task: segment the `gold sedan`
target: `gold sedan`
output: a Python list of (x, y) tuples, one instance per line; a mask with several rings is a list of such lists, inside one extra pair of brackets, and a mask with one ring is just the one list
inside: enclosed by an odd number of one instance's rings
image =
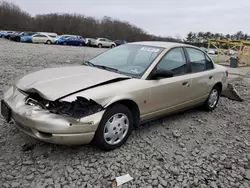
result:
[(25, 133), (33, 137), (47, 142), (59, 144), (86, 144), (92, 142), (101, 149), (110, 150), (118, 147), (125, 143), (134, 127), (141, 123), (163, 116), (170, 113), (201, 105), (207, 110), (211, 111), (216, 107), (221, 93), (227, 85), (227, 71), (224, 67), (214, 64), (210, 57), (200, 49), (193, 46), (176, 43), (160, 42), (136, 42), (119, 46), (103, 53), (80, 66), (76, 66), (46, 69), (26, 75), (18, 81), (5, 93), (1, 105), (1, 111), (7, 122), (12, 121)]

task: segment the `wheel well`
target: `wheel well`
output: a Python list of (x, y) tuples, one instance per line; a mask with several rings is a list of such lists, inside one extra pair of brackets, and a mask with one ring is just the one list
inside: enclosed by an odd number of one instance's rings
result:
[(220, 90), (220, 94), (222, 91), (222, 84), (223, 83), (219, 82), (217, 83), (216, 83), (214, 87), (218, 87)]
[(132, 113), (134, 120), (134, 125), (135, 127), (139, 125), (140, 119), (140, 113), (138, 105), (133, 101), (131, 100), (120, 100), (122, 101), (118, 101), (111, 105), (114, 105), (118, 103), (123, 105), (127, 107)]

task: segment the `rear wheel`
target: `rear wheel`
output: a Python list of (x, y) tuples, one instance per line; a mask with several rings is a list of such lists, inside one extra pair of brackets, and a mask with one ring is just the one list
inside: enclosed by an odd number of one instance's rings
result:
[(218, 86), (214, 86), (211, 91), (207, 99), (204, 104), (204, 106), (203, 104), (205, 110), (210, 111), (214, 110), (217, 106), (219, 99), (221, 91), (219, 87)]
[(102, 48), (102, 44), (98, 44), (98, 47), (101, 48)]
[(117, 104), (106, 110), (108, 111), (105, 112), (96, 132), (94, 137), (93, 142), (97, 147), (103, 150), (112, 150), (118, 147), (119, 147), (125, 143), (132, 131), (134, 122), (133, 123), (133, 118), (132, 113), (126, 106), (119, 104)]
[(63, 45), (67, 45), (67, 43), (65, 42), (63, 42)]
[(83, 44), (81, 43), (79, 43), (79, 46), (83, 46)]

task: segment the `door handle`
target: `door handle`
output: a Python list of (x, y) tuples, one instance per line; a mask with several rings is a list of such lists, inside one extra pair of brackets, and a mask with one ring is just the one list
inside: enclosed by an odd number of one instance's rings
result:
[(213, 77), (214, 76), (209, 76), (209, 79), (212, 79)]
[(184, 86), (188, 85), (188, 82), (186, 81), (181, 84)]

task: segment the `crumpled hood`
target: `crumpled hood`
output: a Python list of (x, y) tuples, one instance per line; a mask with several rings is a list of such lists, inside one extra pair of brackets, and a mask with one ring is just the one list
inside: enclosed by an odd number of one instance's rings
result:
[(16, 84), (18, 88), (26, 92), (35, 92), (39, 93), (42, 98), (53, 101), (57, 99), (78, 91), (109, 81), (119, 79), (125, 79), (130, 77), (116, 73), (100, 69), (94, 67), (90, 67), (82, 65), (83, 66), (77, 66), (57, 68), (52, 68), (46, 69), (29, 74), (20, 79)]

